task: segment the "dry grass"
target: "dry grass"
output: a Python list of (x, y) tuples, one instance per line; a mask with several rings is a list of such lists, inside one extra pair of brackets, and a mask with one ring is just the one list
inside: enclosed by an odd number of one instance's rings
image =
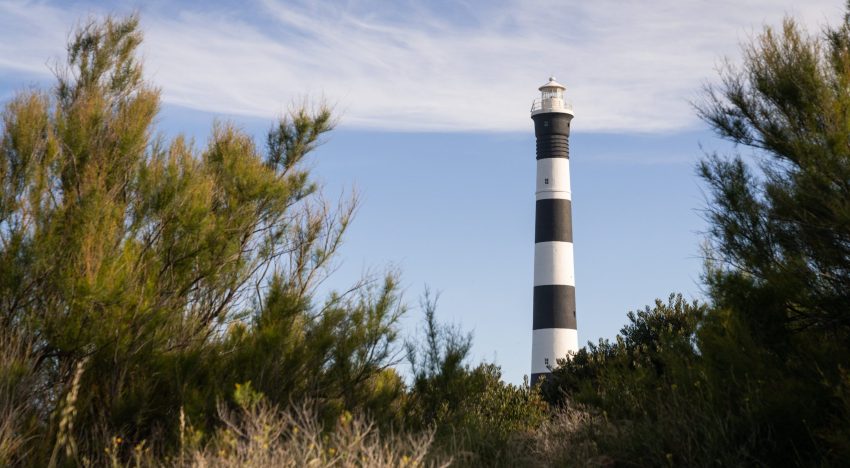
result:
[(614, 466), (614, 460), (610, 457), (600, 454), (595, 441), (600, 432), (613, 430), (610, 425), (602, 416), (593, 413), (583, 408), (571, 405), (571, 407), (557, 410), (550, 419), (534, 432), (529, 450), (534, 466), (550, 466), (554, 467), (565, 466), (599, 467)]
[(375, 427), (364, 419), (348, 415), (342, 416), (332, 431), (323, 431), (320, 424), (308, 408), (302, 407), (285, 413), (263, 403), (259, 403), (248, 409), (235, 412), (220, 410), (220, 417), (224, 425), (212, 442), (202, 449), (188, 450), (183, 453), (177, 465), (208, 468), (245, 467), (401, 467), (447, 466), (450, 461), (436, 461), (428, 459), (433, 436), (431, 433), (402, 436), (379, 433)]
[(30, 408), (27, 398), (28, 388), (31, 384), (34, 366), (36, 359), (29, 341), (20, 336), (11, 327), (0, 331), (0, 466), (9, 466), (26, 456), (27, 442), (30, 438), (29, 430), (25, 425)]

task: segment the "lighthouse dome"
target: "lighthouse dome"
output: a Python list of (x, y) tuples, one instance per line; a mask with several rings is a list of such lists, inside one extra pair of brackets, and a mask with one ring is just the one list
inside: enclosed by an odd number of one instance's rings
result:
[(567, 88), (556, 81), (555, 77), (549, 77), (549, 81), (545, 84), (538, 88), (541, 91), (551, 90), (553, 91), (557, 89), (564, 90)]

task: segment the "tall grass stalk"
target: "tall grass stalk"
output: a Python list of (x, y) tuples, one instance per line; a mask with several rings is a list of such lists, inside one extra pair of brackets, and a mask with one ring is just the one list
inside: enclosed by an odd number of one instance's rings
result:
[(60, 417), (56, 442), (54, 445), (49, 464), (49, 467), (54, 468), (57, 464), (60, 450), (64, 447), (67, 459), (75, 459), (77, 454), (76, 443), (73, 435), (74, 425), (74, 419), (77, 412), (76, 403), (79, 392), (81, 378), (86, 364), (87, 358), (83, 358), (77, 362), (70, 388), (61, 407)]

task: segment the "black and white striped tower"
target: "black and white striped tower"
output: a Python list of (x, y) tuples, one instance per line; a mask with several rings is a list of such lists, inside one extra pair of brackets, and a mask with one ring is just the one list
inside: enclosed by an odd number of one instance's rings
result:
[(539, 88), (542, 96), (532, 104), (531, 117), (535, 124), (537, 172), (536, 193), (532, 350), (531, 383), (550, 373), (557, 361), (578, 350), (576, 318), (571, 209), (570, 173), (569, 168), (569, 141), (570, 123), (574, 115), (571, 106), (564, 102), (564, 87), (552, 77), (549, 82)]

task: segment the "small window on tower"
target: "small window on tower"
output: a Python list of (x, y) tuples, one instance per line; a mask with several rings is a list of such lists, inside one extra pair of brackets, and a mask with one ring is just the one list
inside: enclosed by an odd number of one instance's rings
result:
[(549, 179), (547, 178), (544, 179), (544, 184), (548, 185), (549, 183)]
[(544, 127), (548, 127), (549, 125), (549, 121), (544, 121)]
[(550, 359), (546, 358), (544, 360), (545, 362), (545, 364), (548, 368), (549, 364), (549, 360)]

